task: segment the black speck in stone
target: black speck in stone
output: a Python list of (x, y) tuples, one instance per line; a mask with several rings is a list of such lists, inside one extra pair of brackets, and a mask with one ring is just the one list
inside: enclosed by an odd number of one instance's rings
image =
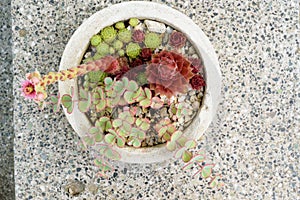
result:
[(139, 192), (138, 197), (138, 198), (142, 198), (142, 196)]
[(76, 171), (79, 172), (81, 171), (81, 168), (77, 168)]
[(118, 176), (118, 173), (114, 172), (113, 176), (114, 178)]

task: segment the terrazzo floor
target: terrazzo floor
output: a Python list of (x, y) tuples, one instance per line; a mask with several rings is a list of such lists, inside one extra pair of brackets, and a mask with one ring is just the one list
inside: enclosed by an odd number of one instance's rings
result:
[(12, 40), (11, 24), (10, 5), (10, 1), (4, 0), (0, 2), (0, 52), (1, 56), (0, 61), (0, 101), (1, 106), (0, 107), (0, 200), (13, 199), (14, 195), (14, 165), (13, 142), (14, 142), (13, 133), (13, 86), (12, 53)]
[[(192, 178), (192, 172), (181, 171), (182, 165), (174, 160), (159, 164), (137, 165), (119, 163), (111, 178), (105, 179), (96, 176), (97, 171), (92, 164), (92, 157), (89, 152), (80, 150), (76, 143), (77, 137), (63, 113), (54, 114), (47, 108), (42, 112), (38, 111), (34, 103), (25, 101), (17, 90), (19, 83), (26, 73), (36, 69), (42, 72), (58, 69), (61, 56), (65, 46), (72, 34), (83, 21), (98, 10), (121, 1), (76, 0), (51, 0), (47, 1), (37, 0), (12, 0), (11, 14), (12, 18), (12, 27), (14, 90), (14, 161), (15, 195), (16, 199), (110, 199), (154, 199), (190, 200), (201, 199), (276, 199), (293, 200), (300, 199), (300, 164), (299, 99), (300, 95), (299, 66), (299, 1), (293, 0), (245, 1), (237, 0), (166, 1), (154, 1), (176, 8), (194, 20), (209, 38), (218, 55), (223, 78), (222, 99), (217, 115), (197, 147), (206, 151), (210, 162), (216, 163), (215, 170), (222, 174), (225, 185), (221, 190), (209, 189), (206, 181), (198, 178)], [(86, 190), (75, 197), (70, 197), (64, 189), (64, 185), (70, 180), (77, 180), (86, 185)], [(1, 199), (13, 199), (13, 193), (3, 189), (0, 193)], [(1, 145), (1, 158), (7, 154), (4, 150)], [(1, 76), (1, 96), (4, 83)], [(50, 89), (57, 92), (57, 84)], [(4, 71), (7, 77), (11, 77), (10, 72)], [(8, 96), (6, 105), (12, 102)], [(0, 178), (4, 177), (1, 169)], [(5, 133), (6, 129), (0, 131)]]

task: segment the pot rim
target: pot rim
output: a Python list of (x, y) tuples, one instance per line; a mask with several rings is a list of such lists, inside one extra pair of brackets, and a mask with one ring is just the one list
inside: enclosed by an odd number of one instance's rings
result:
[[(67, 44), (62, 57), (59, 70), (67, 69), (79, 65), (89, 44), (90, 38), (102, 29), (119, 21), (126, 20), (131, 18), (150, 19), (162, 22), (184, 33), (189, 40), (201, 56), (204, 64), (206, 83), (202, 104), (197, 114), (190, 125), (183, 132), (192, 139), (197, 139), (201, 137), (210, 124), (215, 113), (220, 100), (221, 86), (221, 74), (218, 61), (217, 56), (209, 40), (202, 30), (188, 17), (182, 13), (170, 7), (158, 3), (148, 2), (136, 2), (125, 2), (113, 5), (103, 9), (95, 13), (82, 23), (74, 33)], [(146, 163), (161, 162), (171, 158), (174, 153), (169, 151), (165, 148), (165, 144), (149, 147), (144, 147), (140, 148), (128, 147), (120, 148), (116, 146), (112, 147), (121, 155), (121, 161), (132, 163)], [(75, 131), (80, 137), (84, 136), (92, 125), (84, 113), (80, 112), (75, 103), (73, 112), (69, 115), (64, 108), (64, 112), (69, 122)], [(59, 91), (61, 95), (69, 92), (71, 85), (75, 90), (74, 98), (78, 98), (77, 78), (63, 82), (59, 82)]]

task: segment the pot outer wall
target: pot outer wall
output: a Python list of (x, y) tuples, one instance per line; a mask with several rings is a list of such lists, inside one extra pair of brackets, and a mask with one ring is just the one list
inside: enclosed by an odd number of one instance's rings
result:
[[(97, 12), (85, 21), (80, 26), (71, 37), (64, 51), (60, 65), (60, 70), (64, 70), (79, 65), (89, 44), (90, 39), (93, 35), (97, 34), (100, 30), (117, 22), (132, 18), (149, 19), (160, 21), (184, 33), (194, 46), (197, 51), (202, 57), (205, 68), (205, 79), (207, 85), (204, 94), (202, 105), (192, 123), (184, 131), (185, 136), (191, 139), (197, 139), (201, 137), (211, 122), (214, 115), (215, 115), (220, 98), (221, 88), (221, 74), (218, 61), (217, 56), (209, 40), (203, 32), (190, 18), (178, 11), (167, 6), (161, 4), (149, 2), (126, 2), (110, 6)], [(174, 153), (169, 151), (165, 148), (165, 144), (161, 144), (153, 147), (135, 148), (131, 147), (119, 148), (115, 146), (114, 149), (121, 154), (121, 161), (131, 163), (148, 163), (161, 162), (171, 158)], [(77, 134), (82, 137), (86, 134), (92, 125), (84, 113), (80, 112), (75, 104), (73, 113), (69, 114), (64, 110), (66, 117)], [(78, 93), (77, 78), (63, 82), (59, 82), (59, 91), (61, 95), (69, 93), (72, 86), (75, 90), (74, 99), (78, 99)]]

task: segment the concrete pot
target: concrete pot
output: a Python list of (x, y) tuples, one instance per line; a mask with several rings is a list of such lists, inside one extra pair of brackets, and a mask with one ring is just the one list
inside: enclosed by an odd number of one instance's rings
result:
[[(113, 24), (119, 21), (126, 20), (133, 17), (144, 19), (153, 19), (167, 24), (184, 33), (191, 42), (202, 57), (205, 68), (205, 77), (207, 86), (204, 95), (202, 105), (197, 115), (189, 127), (185, 129), (184, 134), (191, 139), (197, 139), (201, 137), (211, 122), (214, 115), (215, 115), (220, 98), (221, 86), (221, 75), (217, 56), (211, 44), (206, 36), (200, 28), (188, 17), (180, 12), (162, 4), (147, 2), (127, 2), (114, 5), (97, 12), (85, 21), (82, 24), (74, 33), (68, 43), (64, 51), (60, 65), (60, 70), (64, 70), (79, 65), (88, 46), (91, 37), (105, 27)], [(151, 147), (137, 148), (129, 147), (121, 148), (115, 147), (115, 150), (119, 152), (121, 156), (121, 161), (131, 163), (147, 163), (160, 162), (169, 159), (173, 156), (173, 152), (168, 151), (164, 144)], [(84, 136), (92, 125), (84, 113), (81, 113), (75, 104), (73, 113), (69, 114), (65, 111), (66, 116), (73, 128), (80, 137)], [(75, 88), (75, 93), (74, 98), (78, 99), (78, 92), (77, 79), (61, 82), (59, 82), (59, 91), (61, 95), (69, 92), (71, 86)]]

